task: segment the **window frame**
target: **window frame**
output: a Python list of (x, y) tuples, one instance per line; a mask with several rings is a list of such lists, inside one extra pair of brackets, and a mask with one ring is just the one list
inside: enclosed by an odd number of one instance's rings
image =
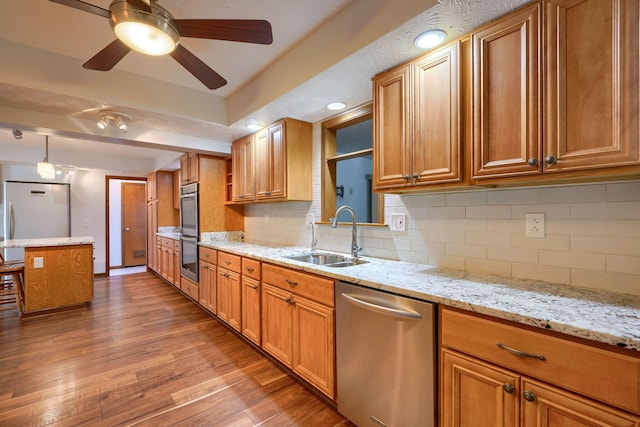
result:
[[(321, 123), (321, 140), (322, 144), (321, 157), (321, 222), (329, 224), (329, 219), (333, 217), (336, 211), (336, 198), (337, 194), (336, 183), (336, 161), (358, 157), (368, 154), (373, 154), (373, 148), (339, 155), (336, 154), (336, 134), (338, 130), (373, 118), (373, 107), (371, 102), (351, 109), (330, 118)], [(372, 196), (378, 198), (378, 213), (372, 212), (372, 220), (378, 222), (366, 223), (357, 223), (361, 225), (384, 226), (384, 193), (379, 193)]]

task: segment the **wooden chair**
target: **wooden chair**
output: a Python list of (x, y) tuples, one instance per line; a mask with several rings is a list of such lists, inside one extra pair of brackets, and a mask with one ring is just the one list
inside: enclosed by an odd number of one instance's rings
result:
[(24, 263), (20, 261), (5, 261), (0, 253), (0, 310), (8, 310), (12, 309), (14, 304), (17, 306), (19, 317), (22, 317), (24, 309), (24, 290), (23, 285)]

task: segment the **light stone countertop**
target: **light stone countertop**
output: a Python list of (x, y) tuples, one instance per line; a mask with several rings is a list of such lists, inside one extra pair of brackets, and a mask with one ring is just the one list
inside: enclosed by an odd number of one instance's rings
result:
[(175, 240), (179, 240), (181, 235), (179, 232), (159, 232), (155, 234), (158, 236), (168, 238)]
[(22, 239), (14, 239), (2, 241), (0, 243), (0, 249), (9, 248), (43, 247), (54, 246), (66, 246), (75, 245), (94, 244), (95, 242), (94, 238), (90, 236), (83, 236), (81, 237), (66, 237), (44, 238)]
[(309, 253), (309, 249), (302, 247), (283, 247), (277, 248), (232, 241), (212, 241), (199, 245), (324, 276), (394, 293), (463, 309), (624, 348), (640, 351), (640, 296), (629, 295), (529, 280), (473, 275), (463, 271), (447, 270), (428, 265), (364, 257), (370, 263), (339, 268), (333, 268), (291, 260), (286, 257)]

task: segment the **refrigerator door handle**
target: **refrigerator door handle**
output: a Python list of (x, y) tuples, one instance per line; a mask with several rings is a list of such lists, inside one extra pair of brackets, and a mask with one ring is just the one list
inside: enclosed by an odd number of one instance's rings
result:
[(9, 237), (10, 239), (14, 239), (15, 227), (15, 219), (13, 207), (12, 202), (9, 202), (9, 217), (10, 215), (9, 222), (10, 228), (9, 233)]

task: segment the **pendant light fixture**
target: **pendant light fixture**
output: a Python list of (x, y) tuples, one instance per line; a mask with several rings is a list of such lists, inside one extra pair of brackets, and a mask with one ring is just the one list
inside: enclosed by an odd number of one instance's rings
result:
[(45, 156), (43, 162), (37, 162), (37, 172), (41, 178), (46, 179), (55, 179), (55, 169), (53, 165), (48, 162), (48, 135), (46, 135), (45, 144)]

